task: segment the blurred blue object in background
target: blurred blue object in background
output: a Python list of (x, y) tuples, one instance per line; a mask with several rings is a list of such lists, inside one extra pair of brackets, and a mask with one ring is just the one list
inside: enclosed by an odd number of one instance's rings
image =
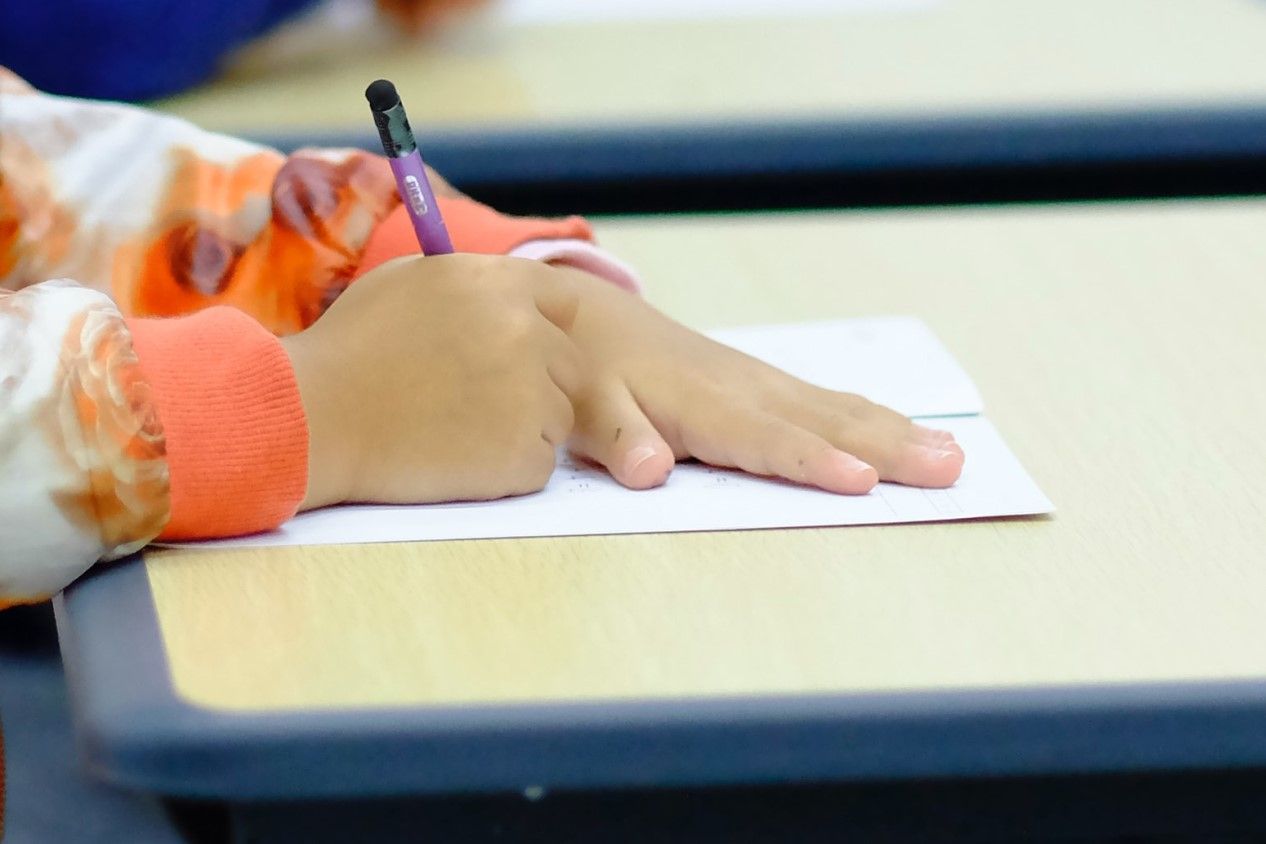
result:
[(72, 96), (135, 101), (176, 93), (211, 77), (224, 55), (313, 4), (314, 0), (47, 0), (5, 0), (0, 3), (0, 63), (44, 91)]

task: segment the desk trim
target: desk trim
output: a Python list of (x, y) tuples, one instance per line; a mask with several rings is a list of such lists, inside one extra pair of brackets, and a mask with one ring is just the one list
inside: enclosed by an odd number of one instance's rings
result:
[(1266, 765), (1266, 680), (880, 693), (443, 707), (243, 714), (200, 709), (179, 699), (172, 686), (145, 567), (139, 557), (95, 570), (58, 597), (55, 606), (82, 758), (92, 774), (122, 786), (167, 795), (229, 799), (291, 799), (514, 791), (537, 785), (550, 788), (638, 787), (1154, 771), (1221, 770)]
[[(465, 129), (436, 129), (424, 140), (428, 157), (452, 181), (463, 186), (654, 180), (831, 173), (872, 175), (917, 170), (949, 170), (980, 167), (1030, 168), (1055, 165), (1118, 165), (1246, 158), (1266, 155), (1266, 101), (1213, 108), (1196, 104), (1173, 108), (1064, 110), (1026, 113), (1004, 112), (912, 118), (871, 115), (832, 118), (592, 126), (548, 124), (527, 128), (495, 125)], [(286, 150), (313, 145), (377, 148), (376, 136), (361, 131), (313, 132), (254, 137), (258, 141)]]

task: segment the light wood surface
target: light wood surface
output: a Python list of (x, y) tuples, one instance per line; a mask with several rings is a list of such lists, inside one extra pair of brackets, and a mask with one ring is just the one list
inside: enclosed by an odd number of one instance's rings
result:
[(530, 26), (477, 22), (443, 39), (420, 43), (396, 38), (378, 29), (306, 24), (245, 50), (220, 80), (202, 89), (164, 102), (160, 106), (213, 129), (260, 134), (328, 130), (370, 130), (362, 92), (368, 81), (384, 75), (399, 84), (419, 128), (489, 125), (617, 124), (630, 122), (814, 117), (921, 116), (962, 113), (1266, 104), (1266, 3), (1248, 0), (945, 0), (898, 11), (704, 22), (672, 21)]
[(279, 709), (561, 699), (972, 687), (1266, 676), (1266, 376), (1266, 201), (1198, 201), (1038, 208), (821, 213), (616, 220), (599, 226), (604, 241), (644, 271), (650, 297), (680, 319), (709, 326), (885, 313), (916, 313), (927, 321), (977, 380), (993, 421), (1060, 510), (1054, 518), (918, 526), (151, 554), (146, 560), (176, 687), (189, 701), (225, 709)]

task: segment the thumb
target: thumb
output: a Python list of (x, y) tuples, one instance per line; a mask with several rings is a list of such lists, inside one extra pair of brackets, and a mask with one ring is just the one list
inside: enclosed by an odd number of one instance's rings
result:
[(533, 280), (532, 290), (537, 308), (544, 317), (564, 332), (570, 332), (579, 310), (579, 294), (576, 287), (560, 276), (554, 268), (538, 267), (538, 273)]
[(661, 485), (666, 481), (675, 463), (673, 451), (651, 423), (625, 385), (619, 382), (598, 387), (581, 397), (576, 406), (576, 424), (570, 444), (573, 452), (603, 465), (620, 484), (633, 489), (646, 489)]

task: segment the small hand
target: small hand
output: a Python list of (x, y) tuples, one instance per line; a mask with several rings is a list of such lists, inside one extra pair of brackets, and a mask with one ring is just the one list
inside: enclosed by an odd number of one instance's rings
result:
[(530, 261), (469, 255), (398, 259), (374, 270), (352, 285), (311, 328), (283, 341), (293, 362), (310, 430), (309, 488), (303, 509), (344, 501), (407, 503), (487, 499), (536, 491), (545, 484), (554, 469), (556, 448), (567, 440), (574, 420), (570, 396), (581, 382), (579, 354), (566, 333), (577, 311), (577, 294), (553, 269)]
[(713, 465), (738, 468), (754, 474), (777, 477), (839, 493), (865, 494), (880, 480), (925, 487), (951, 486), (961, 473), (965, 455), (950, 434), (916, 425), (902, 415), (859, 396), (826, 390), (809, 384), (672, 321), (638, 298), (575, 270), (561, 269), (580, 291), (580, 308), (569, 332), (585, 358), (588, 369), (587, 385), (575, 396), (576, 422), (570, 445), (574, 451), (605, 466), (620, 483), (639, 490), (664, 483), (677, 459), (695, 458)]

